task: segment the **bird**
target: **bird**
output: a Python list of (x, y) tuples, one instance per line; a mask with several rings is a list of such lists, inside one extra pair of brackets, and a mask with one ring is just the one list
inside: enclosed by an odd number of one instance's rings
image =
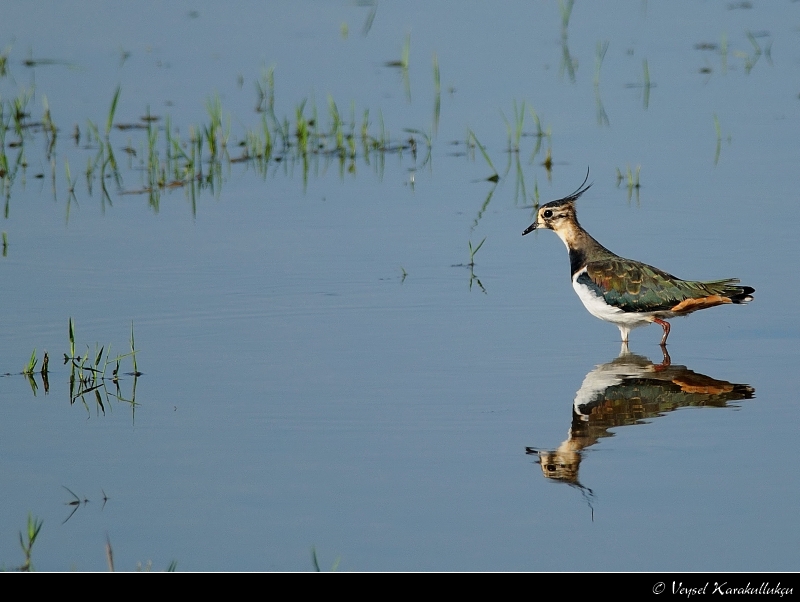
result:
[(670, 331), (669, 319), (690, 314), (699, 310), (725, 304), (743, 304), (753, 300), (754, 287), (739, 285), (739, 279), (731, 278), (709, 281), (682, 280), (662, 270), (638, 261), (623, 258), (610, 251), (594, 239), (578, 222), (575, 201), (593, 185), (586, 185), (589, 174), (578, 189), (566, 197), (549, 202), (538, 209), (536, 220), (522, 232), (523, 237), (536, 229), (549, 229), (554, 231), (566, 245), (569, 255), (572, 285), (578, 296), (588, 311), (597, 318), (614, 324), (619, 328), (622, 341), (627, 343), (632, 329), (655, 323), (662, 327), (663, 333), (660, 345), (665, 347)]

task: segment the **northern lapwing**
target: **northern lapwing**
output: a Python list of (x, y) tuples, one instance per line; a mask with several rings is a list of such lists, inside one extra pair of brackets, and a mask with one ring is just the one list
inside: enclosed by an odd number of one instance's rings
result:
[(567, 197), (550, 202), (539, 208), (536, 221), (523, 231), (523, 236), (539, 228), (552, 229), (568, 247), (572, 283), (574, 289), (588, 311), (597, 318), (613, 323), (619, 328), (623, 342), (627, 342), (630, 330), (653, 323), (659, 324), (664, 330), (660, 345), (665, 345), (670, 331), (670, 325), (666, 320), (679, 316), (685, 316), (695, 311), (723, 304), (741, 304), (751, 301), (754, 288), (738, 285), (739, 279), (727, 279), (711, 281), (686, 281), (644, 263), (623, 258), (606, 249), (582, 228), (577, 219), (575, 201), (592, 186), (584, 181), (580, 188)]

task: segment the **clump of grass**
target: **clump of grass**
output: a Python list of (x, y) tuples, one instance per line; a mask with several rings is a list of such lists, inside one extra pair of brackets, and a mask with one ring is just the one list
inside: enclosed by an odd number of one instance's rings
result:
[[(136, 358), (138, 351), (135, 347), (133, 321), (131, 325), (130, 342), (131, 352), (114, 356), (111, 355), (111, 346), (100, 346), (96, 343), (93, 354), (87, 345), (85, 354), (81, 356), (76, 355), (74, 320), (70, 316), (68, 333), (69, 337), (69, 354), (64, 353), (64, 364), (70, 364), (70, 403), (74, 404), (79, 398), (88, 411), (88, 406), (85, 395), (93, 392), (97, 408), (105, 414), (105, 403), (113, 399), (130, 404), (133, 409), (136, 405), (135, 399), (136, 379), (143, 374), (138, 369)], [(133, 370), (127, 374), (134, 377), (130, 399), (122, 395), (120, 388), (120, 376), (121, 362), (130, 356)], [(109, 390), (108, 383), (114, 384), (114, 391)], [(111, 377), (106, 375), (111, 367)]]
[(28, 127), (26, 120), (30, 115), (27, 106), (33, 96), (33, 89), (24, 89), (12, 100), (12, 111), (11, 115), (15, 133), (19, 136), (19, 140), (18, 144), (21, 145), (23, 141), (23, 130)]
[[(31, 572), (35, 571), (32, 561), (32, 553), (33, 547), (39, 536), (43, 525), (43, 520), (28, 512), (26, 531), (19, 531), (19, 540), (24, 558), (23, 563), (15, 569), (21, 572)], [(109, 571), (114, 572), (113, 551), (109, 537), (107, 535), (105, 549), (106, 558)], [(82, 503), (86, 504), (88, 500), (81, 501), (72, 491), (65, 487), (75, 499), (67, 504), (77, 508)], [(152, 562), (148, 561), (144, 566), (139, 562), (136, 567), (136, 571), (152, 571)], [(165, 571), (174, 572), (177, 568), (177, 561), (172, 560)], [(315, 551), (312, 546), (312, 563), (319, 569)], [(331, 570), (335, 571), (339, 563), (338, 557)]]
[(20, 544), (25, 559), (19, 570), (23, 572), (28, 572), (33, 571), (32, 556), (32, 549), (43, 525), (43, 520), (36, 518), (29, 512), (27, 520), (27, 527), (25, 535), (20, 530), (19, 535)]
[[(34, 377), (34, 374), (38, 361), (36, 350), (35, 347), (27, 364), (25, 365), (21, 374), (26, 377), (35, 397), (37, 394), (38, 386)], [(40, 371), (40, 375), (45, 392), (45, 393), (49, 393), (49, 357), (47, 351), (45, 351), (43, 357), (42, 365)]]
[[(0, 193), (6, 197), (6, 214), (15, 176), (28, 165), (23, 145), (32, 133), (43, 133), (46, 138), (46, 149), (55, 196), (57, 167), (63, 169), (67, 182), (67, 220), (78, 193), (78, 183), (84, 181), (90, 197), (99, 190), (102, 207), (111, 206), (114, 190), (110, 183), (116, 183), (116, 194), (147, 194), (151, 208), (158, 212), (162, 193), (169, 189), (185, 187), (194, 212), (197, 192), (208, 190), (218, 196), (232, 164), (243, 162), (264, 178), (281, 163), (288, 175), (295, 164), (302, 164), (304, 188), (310, 171), (324, 174), (326, 169), (317, 169), (321, 162), (339, 159), (340, 174), (355, 173), (357, 159), (361, 158), (382, 175), (386, 153), (402, 155), (408, 149), (416, 162), (418, 138), (392, 140), (381, 116), (373, 132), (369, 109), (363, 110), (363, 120), (357, 123), (355, 104), (351, 103), (350, 117), (329, 98), (330, 123), (327, 129), (321, 128), (314, 104), (305, 100), (296, 105), (292, 116), (279, 118), (275, 113), (275, 68), (264, 69), (256, 84), (258, 124), (246, 128), (237, 145), (242, 151), (241, 156), (232, 158), (227, 153), (232, 144), (230, 117), (224, 110), (218, 94), (205, 102), (208, 118), (204, 123), (187, 125), (188, 138), (181, 139), (180, 132), (166, 115), (163, 127), (149, 110), (137, 123), (116, 123), (122, 93), (119, 85), (113, 90), (106, 114), (99, 120), (87, 120), (85, 127), (75, 126), (71, 137), (77, 149), (90, 151), (79, 179), (71, 175), (72, 156), (63, 160), (63, 167), (56, 165), (57, 128), (47, 99), (43, 97), (44, 112), (40, 123), (30, 123), (29, 109), (34, 90), (22, 90), (17, 96), (0, 102)], [(114, 130), (141, 132), (139, 146), (129, 138), (123, 149), (128, 157), (128, 167), (139, 171), (142, 185), (135, 189), (125, 189), (115, 155)], [(433, 56), (435, 95), (432, 133), (425, 135), (427, 147), (438, 128), (441, 109), (441, 80), (438, 58)], [(410, 35), (407, 35), (397, 64), (407, 82), (410, 57)], [(16, 132), (18, 139), (8, 142), (6, 132)], [(9, 149), (20, 148), (16, 158), (9, 155)], [(30, 65), (44, 63), (30, 59)]]
[(275, 88), (274, 73), (274, 65), (263, 71), (260, 80), (255, 82), (257, 97), (256, 112), (263, 113), (269, 113), (274, 115), (274, 92)]
[(204, 136), (208, 145), (211, 156), (212, 163), (220, 151), (226, 147), (230, 133), (230, 116), (227, 120), (227, 124), (223, 127), (223, 115), (221, 101), (218, 94), (207, 100), (206, 107), (210, 120), (208, 125), (204, 127)]
[(36, 351), (35, 347), (28, 362), (24, 368), (22, 373), (25, 375), (32, 375), (38, 362)]

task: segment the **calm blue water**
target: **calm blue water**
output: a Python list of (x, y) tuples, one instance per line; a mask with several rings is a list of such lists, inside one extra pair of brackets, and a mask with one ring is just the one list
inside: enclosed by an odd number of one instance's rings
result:
[[(692, 2), (575, 4), (564, 38), (558, 3), (530, 2), (454, 8), (445, 2), (378, 5), (368, 33), (369, 5), (309, 2), (216, 6), (154, 3), (112, 8), (102, 3), (11, 5), (0, 27), (8, 74), (0, 80), (3, 107), (29, 89), (31, 122), (42, 118), (45, 97), (59, 131), (54, 156), (48, 160), (43, 133), (29, 132), (23, 146), (26, 168), (5, 188), (7, 251), (0, 259), (0, 373), (0, 458), (0, 564), (11, 569), (23, 562), (17, 539), (29, 512), (45, 521), (32, 555), (37, 570), (106, 570), (105, 539), (111, 540), (117, 570), (177, 565), (178, 570), (310, 570), (313, 545), (322, 569), (357, 570), (792, 570), (797, 568), (797, 430), (793, 416), (799, 329), (792, 301), (800, 292), (790, 278), (798, 256), (797, 130), (799, 121), (800, 7), (792, 2), (754, 3), (752, 10)], [(115, 88), (122, 88), (115, 123), (135, 123), (150, 110), (188, 140), (190, 127), (209, 123), (205, 102), (217, 94), (230, 121), (229, 155), (260, 124), (255, 83), (274, 67), (276, 115), (294, 123), (295, 109), (305, 98), (327, 127), (329, 94), (346, 120), (368, 111), (373, 133), (381, 117), (392, 142), (417, 137), (418, 151), (357, 158), (352, 172), (317, 157), (304, 184), (300, 164), (272, 162), (265, 178), (244, 162), (225, 166), (220, 189), (200, 191), (193, 206), (186, 187), (162, 192), (158, 212), (108, 180), (111, 206), (85, 184), (87, 119), (103, 128)], [(676, 368), (665, 385), (637, 371), (661, 363), (658, 327), (635, 330), (625, 375), (608, 367), (620, 353), (618, 330), (588, 315), (571, 289), (565, 248), (549, 231), (522, 238), (537, 192), (543, 202), (569, 194), (590, 167), (594, 187), (578, 203), (582, 225), (613, 251), (693, 280), (737, 276), (758, 292), (749, 306), (719, 308), (674, 321), (669, 348), (673, 363), (712, 380), (695, 381)], [(70, 404), (67, 323), (75, 319), (78, 353), (101, 344), (126, 352), (133, 320), (137, 349), (136, 409), (125, 402)], [(570, 438), (575, 400), (599, 367), (642, 404), (620, 407), (621, 389), (592, 388), (611, 423), (572, 446), (580, 464), (577, 480), (547, 479), (526, 446), (552, 452)], [(143, 188), (144, 132), (114, 129), (109, 136), (127, 192)], [(48, 395), (38, 375), (36, 396), (20, 372), (34, 348), (51, 356)], [(690, 408), (699, 395), (720, 394), (727, 384), (750, 385), (755, 397)], [(519, 154), (508, 153), (507, 125), (524, 100), (526, 113)], [(471, 129), (502, 176), (496, 187), (483, 179), (493, 172), (479, 150), (462, 155)], [(410, 33), (409, 95), (400, 70), (384, 66), (399, 57)], [(441, 114), (435, 130), (434, 53), (441, 71)], [(549, 132), (536, 156), (531, 107)], [(641, 188), (630, 190), (615, 174), (639, 167)], [(12, 128), (3, 147), (10, 161), (19, 155)], [(66, 488), (89, 501), (76, 509)], [(122, 394), (132, 394), (133, 377), (123, 377)], [(76, 184), (70, 205), (66, 163)], [(83, 134), (79, 148), (70, 137), (76, 123)], [(485, 238), (469, 274), (470, 251)], [(429, 162), (420, 133), (433, 140)], [(28, 68), (25, 59), (57, 61)], [(552, 171), (541, 165), (550, 149)], [(598, 72), (598, 50), (608, 43)]]

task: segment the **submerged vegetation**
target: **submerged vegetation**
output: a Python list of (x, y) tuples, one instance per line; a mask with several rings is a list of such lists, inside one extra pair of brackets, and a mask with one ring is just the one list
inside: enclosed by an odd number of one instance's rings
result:
[[(98, 197), (103, 211), (123, 197), (146, 197), (148, 206), (158, 213), (164, 195), (182, 189), (194, 215), (202, 193), (218, 197), (235, 168), (265, 180), (281, 175), (300, 176), (305, 192), (311, 177), (320, 177), (334, 170), (341, 180), (365, 167), (382, 180), (387, 158), (393, 155), (410, 173), (408, 182), (413, 192), (416, 172), (430, 163), (442, 113), (442, 83), (438, 56), (432, 55), (433, 109), (430, 126), (403, 127), (391, 132), (382, 111), (356, 105), (355, 101), (343, 106), (330, 94), (320, 107), (313, 96), (296, 102), (289, 114), (280, 115), (276, 106), (276, 76), (274, 67), (264, 69), (254, 83), (255, 98), (253, 115), (248, 124), (225, 109), (219, 93), (205, 99), (206, 119), (200, 123), (176, 125), (169, 114), (157, 115), (145, 104), (138, 120), (120, 121), (118, 110), (125, 91), (119, 85), (112, 91), (105, 116), (70, 125), (56, 124), (46, 97), (41, 97), (41, 118), (35, 119), (37, 91), (32, 87), (19, 89), (14, 97), (0, 96), (0, 187), (5, 217), (9, 217), (14, 187), (25, 186), (32, 165), (42, 165), (32, 176), (44, 182), (49, 181), (54, 201), (63, 200), (66, 221), (84, 197)], [(514, 204), (538, 204), (538, 183), (534, 185), (535, 194), (528, 198), (524, 172), (532, 165), (544, 166), (549, 178), (552, 167), (551, 129), (542, 127), (541, 119), (531, 105), (513, 100), (511, 119), (501, 112), (507, 131), (507, 165), (501, 176), (490, 153), (472, 129), (468, 128), (463, 153), (472, 162), (477, 148), (490, 170), (484, 180), (495, 184), (507, 177), (514, 166)], [(407, 100), (411, 100), (410, 75), (411, 37), (407, 34), (399, 58), (384, 65), (400, 71)], [(494, 195), (494, 187), (487, 195), (470, 231), (474, 230)], [(70, 393), (73, 401), (99, 389), (94, 382), (85, 391), (79, 387)], [(534, 139), (527, 164), (521, 159), (523, 139)], [(31, 154), (44, 143), (44, 161), (31, 161)], [(85, 355), (79, 364), (71, 358), (72, 369), (87, 372)], [(3, 231), (2, 254), (7, 255), (8, 239)], [(535, 161), (546, 140), (546, 158)], [(34, 382), (30, 366), (25, 373)], [(2, 67), (7, 70), (7, 52)]]
[[(134, 412), (137, 405), (135, 400), (137, 380), (142, 374), (138, 369), (136, 358), (138, 351), (135, 346), (134, 327), (131, 323), (129, 352), (111, 355), (111, 346), (95, 344), (93, 352), (86, 344), (86, 352), (79, 355), (76, 349), (74, 320), (70, 317), (68, 327), (69, 352), (63, 354), (63, 364), (69, 366), (69, 399), (72, 406), (79, 400), (88, 413), (93, 405), (97, 414), (105, 414), (106, 410), (112, 408), (112, 401), (124, 403)], [(38, 360), (37, 351), (34, 347), (32, 354), (20, 373), (27, 378), (33, 394), (37, 395), (39, 384), (36, 379)], [(38, 375), (45, 394), (50, 392), (49, 354), (45, 350)], [(123, 394), (121, 384), (125, 376), (132, 377), (131, 393)], [(123, 373), (122, 368), (126, 360), (131, 361), (131, 370)], [(13, 376), (9, 372), (2, 376)]]
[[(233, 165), (240, 164), (264, 178), (279, 171), (301, 170), (304, 186), (311, 174), (320, 175), (335, 165), (340, 175), (355, 174), (358, 160), (382, 175), (386, 155), (410, 156), (414, 162), (421, 128), (404, 128), (412, 136), (392, 137), (380, 112), (375, 115), (367, 108), (358, 111), (353, 102), (346, 111), (329, 95), (324, 112), (312, 100), (304, 99), (297, 103), (291, 116), (278, 117), (275, 107), (275, 68), (269, 68), (256, 82), (255, 123), (251, 124), (236, 138), (232, 131), (232, 117), (224, 108), (218, 94), (206, 100), (207, 121), (187, 126), (188, 136), (181, 137), (170, 116), (153, 115), (148, 106), (137, 122), (119, 122), (116, 117), (122, 90), (118, 85), (113, 94), (102, 127), (92, 119), (72, 127), (72, 139), (77, 150), (88, 152), (84, 174), (86, 195), (92, 196), (98, 190), (103, 207), (113, 205), (113, 196), (145, 194), (151, 207), (158, 211), (162, 193), (174, 189), (185, 189), (194, 209), (197, 195), (205, 190), (217, 196)], [(36, 122), (32, 116), (33, 88), (24, 88), (9, 100), (0, 95), (0, 192), (4, 199), (7, 218), (13, 187), (29, 167), (28, 150), (38, 134), (45, 134), (45, 157), (54, 197), (58, 197), (56, 143), (60, 129), (53, 121), (46, 97), (43, 102), (42, 118)], [(79, 195), (78, 180), (66, 157), (62, 160), (67, 192), (67, 215)], [(127, 167), (138, 177), (132, 178), (122, 170), (114, 151), (120, 149), (128, 156)], [(409, 37), (397, 65), (407, 72)], [(441, 93), (437, 90), (433, 130), (437, 127)], [(115, 139), (114, 130), (129, 137), (124, 147)], [(437, 61), (434, 56), (434, 78), (438, 85), (440, 75)], [(425, 146), (430, 147), (430, 136), (422, 136)], [(34, 178), (45, 179), (48, 174), (36, 173)]]
[[(198, 196), (205, 192), (217, 197), (235, 165), (264, 179), (280, 174), (293, 175), (299, 172), (305, 189), (311, 176), (320, 177), (334, 168), (342, 179), (346, 174), (355, 175), (360, 165), (367, 167), (382, 179), (387, 156), (397, 156), (412, 173), (429, 163), (442, 112), (442, 83), (438, 55), (432, 54), (433, 108), (430, 126), (403, 127), (391, 133), (380, 109), (358, 108), (353, 101), (345, 108), (329, 95), (321, 108), (312, 97), (298, 100), (288, 115), (277, 114), (275, 67), (265, 68), (255, 82), (254, 119), (247, 123), (238, 115), (235, 122), (243, 127), (234, 131), (232, 115), (225, 109), (218, 94), (205, 99), (206, 120), (200, 123), (175, 125), (170, 115), (154, 115), (146, 104), (137, 120), (119, 121), (118, 110), (124, 90), (118, 85), (111, 95), (105, 117), (69, 125), (55, 123), (46, 96), (41, 96), (41, 119), (35, 119), (35, 99), (40, 93), (33, 87), (24, 87), (9, 95), (0, 94), (0, 193), (4, 202), (4, 216), (9, 216), (13, 188), (20, 183), (24, 187), (31, 165), (43, 165), (32, 177), (50, 182), (54, 201), (63, 195), (67, 221), (73, 206), (84, 196), (99, 196), (102, 208), (111, 207), (119, 196), (146, 196), (149, 206), (158, 212), (163, 193), (183, 189), (194, 213)], [(551, 129), (543, 130), (538, 114), (527, 103), (514, 101), (511, 121), (501, 112), (508, 134), (508, 153), (518, 155), (524, 135), (535, 139), (529, 165), (540, 150), (543, 139), (551, 139)], [(385, 66), (401, 71), (408, 101), (411, 97), (409, 72), (411, 37), (407, 34), (398, 59), (385, 62)], [(478, 149), (492, 171), (486, 179), (496, 182), (501, 178), (487, 150), (470, 128), (465, 145), (469, 150)], [(517, 158), (515, 201), (524, 193), (522, 166)], [(30, 160), (38, 138), (44, 138), (44, 162)], [(73, 147), (55, 152), (67, 131)], [(7, 74), (10, 49), (2, 55), (2, 75)], [(528, 114), (533, 120), (534, 131), (524, 130)], [(44, 63), (32, 59), (24, 63), (28, 68)], [(553, 162), (548, 158), (540, 163), (549, 170)], [(3, 254), (7, 252), (7, 237), (3, 232)], [(563, 6), (571, 11), (571, 1)], [(474, 152), (466, 154), (474, 161)]]
[[(65, 199), (65, 219), (81, 198), (98, 196), (103, 210), (122, 196), (143, 196), (154, 211), (159, 210), (163, 194), (182, 189), (194, 214), (200, 194), (219, 196), (235, 165), (264, 179), (283, 174), (291, 177), (299, 173), (305, 190), (311, 177), (320, 177), (334, 170), (342, 179), (365, 167), (382, 178), (387, 157), (395, 155), (411, 174), (408, 180), (413, 191), (415, 171), (430, 163), (432, 149), (440, 128), (442, 109), (442, 84), (439, 57), (432, 54), (433, 109), (430, 125), (401, 126), (391, 132), (381, 109), (340, 103), (329, 94), (321, 107), (312, 96), (295, 102), (288, 114), (278, 114), (275, 67), (264, 68), (254, 82), (255, 97), (253, 117), (232, 116), (217, 93), (205, 100), (206, 119), (198, 123), (176, 124), (170, 115), (153, 114), (146, 103), (137, 120), (119, 121), (118, 110), (124, 91), (118, 84), (111, 94), (107, 112), (102, 118), (73, 124), (56, 124), (46, 95), (37, 90), (34, 83), (9, 91), (16, 81), (11, 71), (11, 47), (0, 52), (0, 194), (5, 218), (9, 218), (13, 188), (24, 186), (35, 164), (34, 180), (49, 181), (54, 200)], [(553, 165), (551, 127), (544, 128), (534, 107), (514, 98), (510, 116), (500, 113), (506, 129), (508, 165), (501, 176), (488, 149), (468, 126), (464, 155), (474, 161), (476, 148), (491, 171), (484, 179), (497, 183), (515, 169), (514, 204), (518, 205), (538, 204), (538, 183), (530, 196), (525, 185), (525, 170), (535, 164), (544, 167), (549, 180)], [(695, 48), (719, 53), (721, 73), (727, 73), (731, 56), (741, 62), (745, 74), (749, 74), (762, 57), (771, 64), (772, 41), (768, 33), (746, 31), (747, 50), (731, 50), (727, 34), (722, 34), (719, 43), (696, 43)], [(568, 32), (575, 1), (559, 0), (562, 57), (559, 71), (574, 84), (579, 62), (570, 52)], [(610, 42), (597, 41), (593, 85), (597, 125), (608, 126), (610, 121), (601, 98), (600, 75)], [(411, 102), (411, 33), (405, 36), (397, 58), (383, 62), (385, 67), (399, 71), (407, 100)], [(643, 109), (648, 110), (652, 83), (648, 60), (642, 59), (640, 81), (627, 86), (642, 89)], [(69, 65), (62, 61), (28, 57), (20, 63), (27, 69), (42, 65)], [(524, 136), (534, 140), (527, 166), (519, 159)], [(361, 33), (367, 36), (375, 19), (377, 4), (372, 4)], [(9, 248), (7, 232), (2, 232), (2, 256), (7, 256)], [(546, 139), (547, 145), (544, 158), (534, 162)], [(43, 159), (33, 158), (33, 152), (43, 149)], [(64, 139), (73, 141), (71, 148), (64, 148)], [(533, 120), (533, 129), (526, 129), (528, 117)], [(711, 66), (699, 70), (710, 75)], [(719, 142), (714, 162), (719, 160)]]
[[(44, 524), (43, 520), (29, 512), (25, 532), (19, 531), (19, 542), (24, 558), (22, 564), (10, 570), (21, 572), (33, 572), (35, 569), (32, 561), (33, 547), (39, 535)], [(105, 555), (108, 569), (111, 573), (115, 571), (114, 558), (110, 538), (106, 535)], [(65, 487), (75, 499), (67, 504), (76, 508), (89, 502), (86, 499), (82, 500), (69, 489)], [(152, 561), (148, 561), (143, 566), (141, 562), (136, 564), (136, 572), (148, 572), (152, 570)], [(178, 563), (173, 559), (166, 568), (166, 572), (176, 572)], [(312, 560), (317, 568), (316, 557), (312, 547)], [(338, 560), (331, 570), (335, 570), (338, 564)], [(9, 570), (2, 567), (0, 570)]]

